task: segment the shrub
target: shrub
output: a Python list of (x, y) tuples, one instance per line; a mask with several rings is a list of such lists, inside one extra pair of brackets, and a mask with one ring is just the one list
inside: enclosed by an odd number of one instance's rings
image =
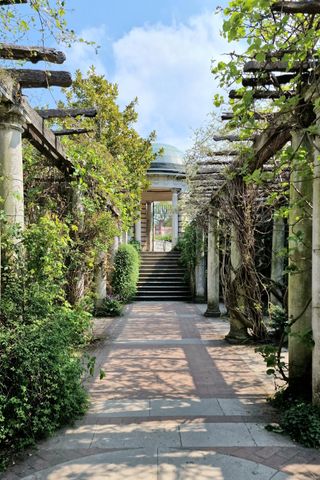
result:
[(109, 297), (105, 298), (100, 306), (95, 308), (95, 316), (97, 317), (114, 316), (120, 316), (122, 313), (123, 309), (123, 305), (118, 299), (109, 296)]
[(83, 368), (79, 357), (75, 355), (72, 346), (74, 342), (79, 340), (79, 330), (78, 326), (67, 312), (58, 308), (52, 318), (27, 324), (17, 322), (0, 328), (0, 344), (1, 360), (0, 383), (0, 440), (1, 450), (0, 465), (4, 466), (9, 454), (34, 444), (36, 440), (52, 434), (58, 427), (71, 422), (85, 412), (87, 404), (86, 394), (81, 383)]
[(111, 283), (113, 290), (113, 292), (121, 301), (126, 302), (130, 301), (136, 294), (139, 275), (139, 270), (140, 258), (136, 249), (132, 245), (124, 244), (119, 247), (116, 253), (114, 263), (114, 270), (112, 276)]
[(304, 402), (297, 402), (282, 414), (280, 421), (280, 425), (283, 429), (286, 432), (290, 435), (292, 439), (307, 447), (316, 448), (320, 448), (320, 409)]
[(274, 335), (276, 338), (280, 338), (284, 331), (288, 326), (288, 318), (286, 313), (284, 309), (277, 305), (271, 304), (269, 309), (270, 315), (270, 326), (273, 330)]
[(0, 329), (0, 468), (4, 468), (11, 455), (34, 443), (38, 439), (51, 435), (58, 428), (72, 421), (85, 412), (87, 401), (82, 382), (84, 370), (77, 348), (86, 344), (91, 316), (79, 308), (72, 309), (65, 299), (64, 287), (65, 283), (66, 263), (70, 241), (67, 227), (54, 217), (44, 216), (35, 224), (31, 225), (23, 232), (2, 225), (3, 266)]
[(130, 240), (129, 244), (133, 246), (137, 251), (139, 254), (141, 251), (141, 243), (137, 240), (131, 239), (133, 240)]

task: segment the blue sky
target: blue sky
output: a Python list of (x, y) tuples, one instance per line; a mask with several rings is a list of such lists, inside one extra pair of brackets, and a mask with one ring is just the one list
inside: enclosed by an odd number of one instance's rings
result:
[[(217, 90), (217, 85), (210, 71), (211, 60), (221, 58), (221, 54), (233, 50), (220, 36), (221, 18), (214, 14), (217, 5), (226, 5), (226, 0), (220, 2), (205, 0), (67, 0), (68, 16), (68, 26), (88, 40), (94, 40), (100, 47), (97, 55), (92, 47), (81, 44), (73, 45), (71, 49), (66, 50), (67, 61), (62, 68), (72, 71), (78, 68), (85, 72), (93, 63), (98, 72), (104, 74), (110, 81), (119, 83), (119, 101), (122, 106), (137, 96), (139, 101), (138, 107), (139, 119), (137, 127), (140, 134), (145, 135), (155, 129), (157, 133), (157, 141), (172, 144), (183, 150), (192, 145), (192, 132), (205, 122), (209, 113), (213, 110), (212, 99)], [(49, 96), (44, 94), (40, 100), (33, 92), (29, 92), (30, 100), (53, 103), (59, 96), (57, 89), (53, 89)]]

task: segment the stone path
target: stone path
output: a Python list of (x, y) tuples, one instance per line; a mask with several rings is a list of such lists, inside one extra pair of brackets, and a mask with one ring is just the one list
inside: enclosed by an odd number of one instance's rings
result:
[(228, 345), (222, 340), (228, 329), (228, 322), (203, 318), (199, 306), (177, 302), (149, 303), (137, 302), (129, 307), (126, 315), (120, 319), (98, 320), (95, 328), (99, 335), (109, 334), (109, 339), (100, 343), (96, 351), (98, 364), (106, 371), (104, 380), (95, 379), (88, 385), (92, 404), (87, 415), (73, 427), (61, 431), (53, 438), (40, 444), (38, 449), (6, 473), (3, 479), (92, 480), (104, 479), (117, 480), (291, 480), (320, 479), (320, 451), (305, 449), (296, 445), (287, 438), (265, 430), (263, 425), (275, 419), (275, 414), (264, 398), (273, 391), (272, 380), (265, 375), (265, 368), (259, 355), (250, 347)]

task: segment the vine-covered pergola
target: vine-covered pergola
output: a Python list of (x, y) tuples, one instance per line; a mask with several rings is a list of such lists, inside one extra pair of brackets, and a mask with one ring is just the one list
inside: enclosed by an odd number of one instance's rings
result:
[[(224, 86), (230, 78), (241, 80), (243, 88), (230, 90), (229, 95), (232, 111), (222, 113), (221, 120), (227, 124), (210, 139), (211, 147), (197, 148), (189, 158), (189, 181), (191, 186), (189, 200), (197, 218), (208, 218), (208, 260), (207, 264), (208, 314), (219, 315), (219, 280), (222, 280), (225, 303), (230, 317), (229, 341), (242, 341), (251, 336), (261, 341), (268, 335), (264, 322), (263, 298), (267, 295), (269, 302), (284, 306), (288, 313), (289, 349), (289, 366), (287, 374), (281, 360), (281, 349), (277, 353), (281, 372), (293, 390), (311, 392), (315, 405), (320, 403), (320, 210), (319, 115), (319, 69), (315, 43), (310, 40), (319, 20), (320, 5), (318, 1), (273, 2), (268, 13), (253, 15), (251, 24), (269, 22), (280, 28), (287, 22), (292, 28), (292, 43), (286, 49), (283, 41), (279, 50), (272, 51), (272, 44), (262, 54), (258, 47), (264, 42), (254, 36), (254, 27), (245, 26), (254, 48), (248, 49), (249, 54), (237, 57), (231, 67), (219, 64), (215, 71), (221, 76)], [(271, 263), (271, 272), (268, 279), (260, 275), (258, 264), (260, 230), (273, 223)], [(226, 10), (229, 17), (226, 29), (237, 38), (246, 34), (238, 32), (241, 15), (235, 7)], [(310, 45), (303, 54), (295, 49), (302, 35), (309, 36)], [(284, 272), (284, 252), (288, 252), (288, 265)], [(286, 294), (284, 277), (288, 273), (288, 289)], [(219, 247), (221, 266), (219, 275)]]

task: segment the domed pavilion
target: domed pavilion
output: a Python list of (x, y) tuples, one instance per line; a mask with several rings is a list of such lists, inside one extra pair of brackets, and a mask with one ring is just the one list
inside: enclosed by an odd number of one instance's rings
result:
[(172, 214), (171, 231), (172, 240), (171, 249), (176, 245), (182, 230), (182, 217), (179, 213), (179, 198), (187, 189), (185, 178), (185, 173), (184, 156), (182, 152), (173, 146), (165, 144), (154, 143), (153, 150), (156, 156), (148, 171), (148, 179), (150, 183), (149, 189), (142, 194), (141, 211), (141, 219), (135, 226), (135, 239), (140, 242), (143, 251), (155, 251), (157, 248), (155, 238), (154, 206), (156, 202), (172, 202)]

